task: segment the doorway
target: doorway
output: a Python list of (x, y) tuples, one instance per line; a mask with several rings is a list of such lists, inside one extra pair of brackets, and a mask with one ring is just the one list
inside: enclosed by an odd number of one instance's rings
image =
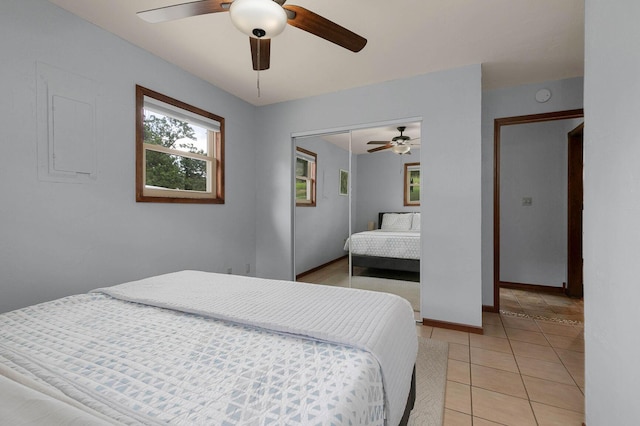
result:
[[(502, 173), (501, 156), (502, 131), (508, 126), (513, 126), (523, 124), (541, 123), (562, 120), (583, 118), (584, 114), (582, 109), (522, 116), (501, 118), (494, 120), (494, 269), (494, 303), (492, 311), (500, 312), (501, 262), (501, 237), (501, 213), (503, 205), (501, 205), (501, 177)], [(567, 225), (567, 234), (571, 233), (572, 237), (568, 237), (568, 241), (582, 240), (581, 229), (577, 229), (575, 226)], [(536, 200), (526, 194), (521, 194), (521, 208), (531, 207)], [(569, 269), (579, 267), (574, 264), (576, 257), (575, 255), (571, 258), (567, 257), (567, 262), (572, 262), (572, 266), (567, 263), (566, 275), (569, 276)], [(581, 171), (582, 165), (582, 157), (575, 154), (570, 158), (574, 161), (579, 161)], [(582, 253), (580, 252), (580, 269), (582, 268), (581, 261)], [(519, 269), (526, 270), (526, 266)]]

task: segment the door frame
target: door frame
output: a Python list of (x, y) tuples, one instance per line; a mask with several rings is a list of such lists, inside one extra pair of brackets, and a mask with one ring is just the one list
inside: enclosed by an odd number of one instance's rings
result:
[(493, 232), (493, 290), (494, 294), (493, 307), (488, 309), (493, 312), (499, 312), (500, 308), (500, 220), (500, 135), (503, 126), (570, 119), (584, 117), (584, 109), (575, 109), (569, 110), (537, 114), (498, 118), (494, 120), (494, 175)]
[(567, 245), (567, 285), (565, 294), (570, 297), (579, 298), (583, 297), (583, 244), (582, 240), (583, 230), (583, 190), (584, 186), (583, 177), (583, 144), (584, 122), (568, 133), (568, 178)]

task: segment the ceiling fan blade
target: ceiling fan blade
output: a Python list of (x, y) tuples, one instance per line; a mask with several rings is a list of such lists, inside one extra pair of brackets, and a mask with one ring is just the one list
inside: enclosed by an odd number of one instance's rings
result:
[(371, 150), (367, 150), (367, 152), (371, 153), (387, 149), (391, 148), (394, 145), (389, 144), (384, 146), (383, 146), (370, 149)]
[(157, 23), (180, 19), (188, 17), (220, 12), (228, 12), (231, 4), (230, 0), (202, 0), (192, 2), (179, 4), (138, 12), (137, 16), (150, 23)]
[(370, 141), (366, 144), (389, 144), (389, 141)]
[(354, 52), (359, 52), (367, 43), (366, 39), (335, 23), (323, 17), (300, 6), (288, 5), (284, 5), (283, 7), (287, 13), (288, 19), (288, 24), (294, 26), (338, 45)]
[[(255, 71), (269, 69), (270, 65), (270, 43), (271, 39), (260, 39), (249, 37), (250, 42), (253, 67)], [(260, 48), (258, 50), (258, 44)]]

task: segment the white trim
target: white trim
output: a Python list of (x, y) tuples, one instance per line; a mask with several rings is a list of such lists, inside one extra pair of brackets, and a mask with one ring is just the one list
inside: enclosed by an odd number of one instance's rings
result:
[(410, 117), (408, 118), (396, 119), (385, 121), (357, 124), (358, 125), (343, 126), (334, 128), (297, 132), (292, 132), (290, 136), (294, 139), (298, 139), (319, 136), (343, 133), (347, 133), (351, 131), (379, 127), (391, 126), (408, 123), (409, 122), (418, 122), (422, 123), (423, 119), (422, 117)]
[(157, 99), (144, 95), (144, 108), (157, 113), (198, 125), (207, 129), (218, 132), (220, 131), (220, 123), (217, 121), (181, 108), (173, 105), (168, 104)]
[(155, 144), (143, 143), (144, 150), (149, 150), (164, 153), (169, 155), (173, 155), (183, 157), (204, 161), (212, 161), (215, 159), (213, 156), (209, 156), (201, 154), (178, 150), (170, 148)]

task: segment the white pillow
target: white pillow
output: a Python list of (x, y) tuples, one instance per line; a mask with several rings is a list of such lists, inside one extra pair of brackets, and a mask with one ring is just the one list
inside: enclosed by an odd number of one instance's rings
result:
[(412, 220), (411, 231), (420, 231), (420, 223), (421, 217), (420, 213), (414, 213), (413, 216)]
[(406, 213), (402, 214), (394, 213), (384, 213), (382, 223), (381, 230), (388, 231), (408, 231), (411, 229), (412, 217), (413, 213)]

